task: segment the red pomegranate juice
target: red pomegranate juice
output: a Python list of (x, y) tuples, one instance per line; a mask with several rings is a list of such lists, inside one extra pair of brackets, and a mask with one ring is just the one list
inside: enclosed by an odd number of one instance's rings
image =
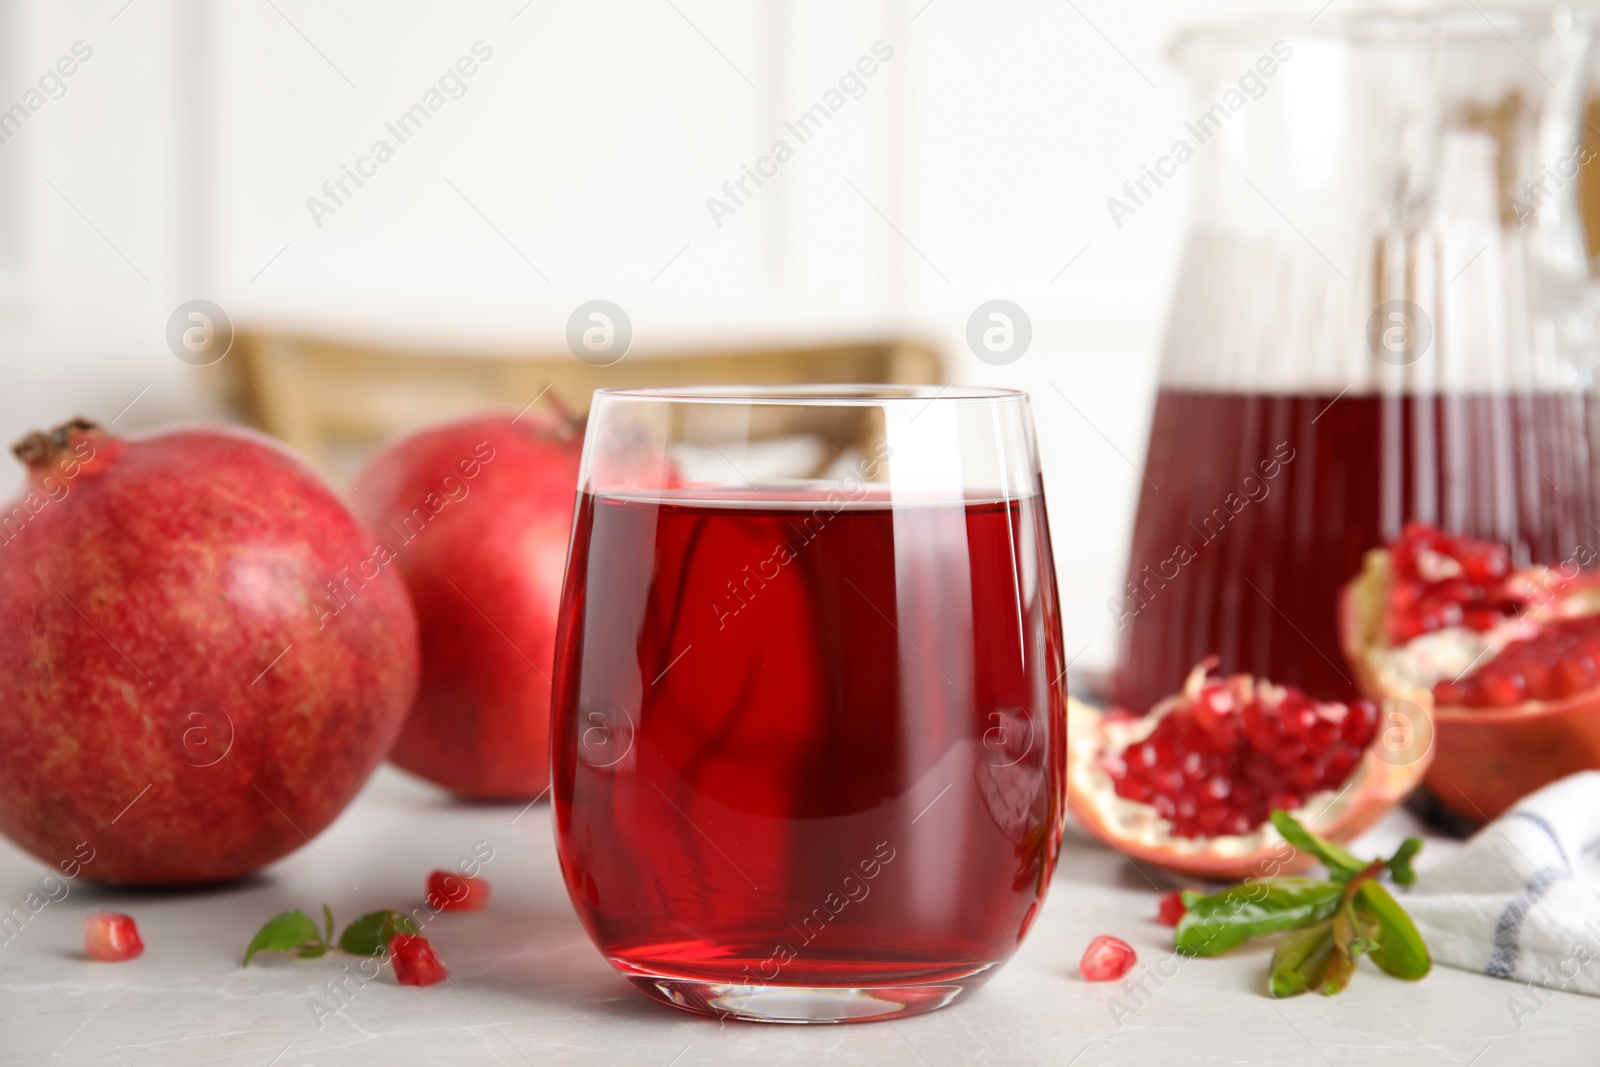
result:
[(931, 983), (978, 974), (1015, 952), (1043, 897), (1059, 848), (1065, 735), (1059, 619), (1042, 499), (892, 506), (886, 499), (686, 499), (669, 492), (664, 498), (580, 497), (565, 595), (554, 704), (554, 794), (559, 850), (568, 889), (593, 939), (612, 963), (648, 988), (657, 976), (728, 984), (827, 987)]
[(1121, 652), (1113, 686), (1117, 702), (1140, 711), (1179, 689), (1187, 672), (1206, 655), (1217, 654), (1222, 672), (1253, 672), (1325, 699), (1349, 699), (1357, 694), (1337, 638), (1336, 603), (1339, 588), (1360, 569), (1363, 553), (1397, 536), (1403, 523), (1413, 518), (1511, 546), (1514, 563), (1557, 562), (1600, 537), (1594, 468), (1587, 459), (1595, 447), (1593, 405), (1580, 394), (1269, 395), (1166, 389), (1158, 397), (1124, 593), (1108, 605), (1120, 629)]

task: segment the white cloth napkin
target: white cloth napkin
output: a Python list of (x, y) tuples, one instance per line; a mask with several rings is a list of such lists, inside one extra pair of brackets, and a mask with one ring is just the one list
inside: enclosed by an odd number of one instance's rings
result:
[[(1540, 986), (1600, 996), (1600, 772), (1585, 772), (1562, 779), (1529, 796), (1479, 832), (1457, 854), (1429, 871), (1419, 872), (1417, 882), (1403, 900), (1438, 963)], [(1537, 1010), (1538, 998), (1530, 995), (1527, 1011)]]

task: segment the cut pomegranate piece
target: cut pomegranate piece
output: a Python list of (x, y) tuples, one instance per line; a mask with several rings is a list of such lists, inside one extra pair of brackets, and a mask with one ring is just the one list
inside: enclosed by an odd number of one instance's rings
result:
[(85, 917), (83, 924), (84, 946), (86, 954), (97, 960), (115, 962), (131, 959), (143, 954), (144, 948), (134, 920), (128, 915), (106, 912), (98, 912)]
[(1227, 678), (1207, 676), (1212, 658), (1192, 670), (1182, 692), (1162, 701), (1144, 718), (1099, 712), (1069, 699), (1069, 800), (1088, 829), (1131, 857), (1209, 879), (1239, 879), (1276, 873), (1308, 862), (1292, 853), (1267, 821), (1273, 809), (1284, 809), (1324, 837), (1347, 841), (1395, 805), (1420, 781), (1432, 740), (1426, 693), (1401, 709), (1386, 707), (1383, 722), (1403, 721), (1412, 733), (1399, 741), (1381, 728), (1379, 708), (1364, 699), (1348, 705), (1314, 700), (1300, 691), (1242, 675)]
[(1175, 891), (1164, 895), (1159, 903), (1157, 920), (1160, 924), (1173, 927), (1177, 926), (1187, 911), (1187, 907), (1183, 900), (1182, 891)]
[[(1509, 572), (1501, 563), (1510, 556), (1502, 547), (1446, 535), (1412, 523), (1393, 546), (1368, 553), (1364, 570), (1342, 590), (1339, 609), (1341, 642), (1363, 692), (1375, 700), (1430, 690), (1435, 710), (1438, 750), (1427, 781), (1442, 804), (1474, 822), (1492, 819), (1529, 792), (1572, 772), (1600, 768), (1600, 580), (1578, 567), (1595, 559), (1580, 553), (1559, 568), (1539, 567)], [(1465, 580), (1484, 590), (1478, 604), (1493, 617), (1437, 611), (1441, 601), (1458, 595)], [(1433, 604), (1423, 621), (1413, 605)]]
[(1080, 962), (1080, 970), (1084, 979), (1088, 981), (1112, 981), (1122, 978), (1137, 963), (1137, 956), (1133, 948), (1124, 941), (1108, 935), (1099, 935), (1092, 940), (1086, 949)]
[(406, 985), (425, 986), (434, 984), (448, 977), (448, 971), (438, 959), (429, 942), (421, 936), (403, 933), (394, 935), (388, 945), (388, 952), (398, 983)]
[(487, 906), (489, 895), (489, 884), (484, 880), (445, 870), (435, 870), (428, 876), (426, 898), (429, 906), (436, 910), (459, 911), (472, 911), (481, 910)]

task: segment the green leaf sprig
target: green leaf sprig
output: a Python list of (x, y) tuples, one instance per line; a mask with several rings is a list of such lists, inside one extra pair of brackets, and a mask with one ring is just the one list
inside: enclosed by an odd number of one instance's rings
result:
[(1182, 894), (1186, 910), (1175, 931), (1175, 948), (1185, 956), (1214, 956), (1256, 937), (1286, 933), (1273, 955), (1270, 971), (1270, 993), (1277, 998), (1296, 996), (1315, 989), (1330, 997), (1347, 987), (1360, 957), (1367, 954), (1383, 971), (1403, 980), (1419, 980), (1432, 969), (1428, 949), (1415, 925), (1379, 879), (1386, 873), (1396, 884), (1409, 885), (1416, 879), (1410, 863), (1423, 842), (1408, 837), (1388, 860), (1365, 861), (1303, 827), (1285, 811), (1273, 811), (1271, 821), (1290, 845), (1317, 858), (1328, 869), (1329, 878), (1279, 877), (1242, 884), (1210, 895), (1187, 890)]
[(323, 929), (305, 912), (296, 909), (282, 912), (267, 921), (250, 942), (242, 964), (246, 967), (259, 951), (292, 952), (299, 958), (318, 958), (334, 948), (357, 955), (377, 955), (387, 951), (388, 942), (398, 933), (418, 934), (420, 929), (410, 917), (391, 909), (366, 914), (350, 923), (335, 942), (333, 937), (334, 921), (331, 910), (325, 903), (322, 907)]

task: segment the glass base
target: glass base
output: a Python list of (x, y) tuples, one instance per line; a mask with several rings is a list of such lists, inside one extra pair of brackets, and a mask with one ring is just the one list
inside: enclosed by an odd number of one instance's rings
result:
[(922, 984), (873, 985), (860, 987), (732, 984), (636, 973), (625, 975), (631, 983), (652, 998), (681, 1009), (722, 1019), (789, 1024), (868, 1022), (901, 1018), (940, 1009), (981, 984), (989, 975), (981, 973), (962, 979)]

